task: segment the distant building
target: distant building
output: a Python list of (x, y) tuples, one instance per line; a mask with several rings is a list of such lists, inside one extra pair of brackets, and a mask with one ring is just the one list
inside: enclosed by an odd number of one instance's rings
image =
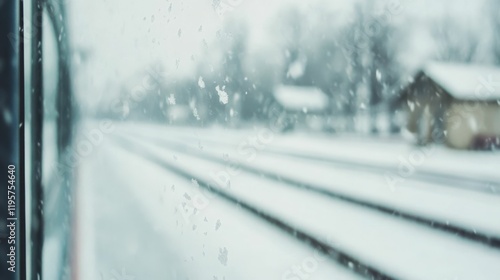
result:
[(397, 102), (397, 107), (407, 114), (407, 129), (416, 135), (419, 143), (424, 144), (433, 142), (444, 143), (452, 148), (461, 149), (490, 149), (494, 147), (500, 147), (500, 68), (474, 65), (441, 63), (430, 63), (419, 72), (408, 86), (404, 88)]
[(329, 99), (327, 95), (318, 88), (314, 87), (290, 86), (281, 85), (275, 88), (273, 95), (274, 100), (277, 105), (282, 108), (282, 114), (280, 117), (285, 124), (283, 128), (284, 131), (297, 129), (314, 130), (324, 130), (329, 107)]

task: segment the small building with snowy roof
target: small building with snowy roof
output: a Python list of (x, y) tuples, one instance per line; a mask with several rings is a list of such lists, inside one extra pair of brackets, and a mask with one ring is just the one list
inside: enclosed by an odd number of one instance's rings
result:
[(273, 92), (273, 100), (282, 110), (281, 120), (286, 123), (283, 127), (284, 130), (302, 129), (313, 130), (320, 130), (324, 129), (326, 118), (329, 108), (329, 98), (321, 89), (314, 87), (280, 85), (278, 85)]
[(466, 64), (444, 63), (433, 62), (428, 64), (415, 75), (412, 80), (403, 90), (397, 101), (398, 107), (407, 113), (407, 129), (416, 135), (419, 144), (425, 144), (433, 142), (444, 143), (452, 148), (463, 149), (490, 149), (494, 147), (500, 147), (500, 68)]

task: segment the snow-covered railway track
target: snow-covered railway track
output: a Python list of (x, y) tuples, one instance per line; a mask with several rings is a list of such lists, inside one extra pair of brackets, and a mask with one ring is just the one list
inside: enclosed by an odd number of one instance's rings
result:
[(359, 275), (369, 279), (380, 280), (384, 280), (399, 279), (365, 263), (351, 255), (306, 232), (292, 226), (288, 223), (275, 216), (269, 214), (264, 211), (240, 198), (211, 186), (211, 184), (199, 177), (162, 159), (162, 157), (143, 147), (141, 147), (135, 143), (125, 139), (115, 139), (122, 147), (139, 155), (181, 177), (188, 181), (196, 180), (198, 186), (223, 199), (232, 203), (258, 217), (283, 231), (283, 232), (296, 238), (300, 241), (314, 248), (329, 258), (354, 272)]
[[(238, 165), (233, 167), (266, 179), (277, 182), (285, 183), (287, 186), (319, 194), (327, 198), (342, 201), (360, 207), (383, 214), (395, 219), (399, 219), (414, 223), (434, 230), (439, 231), (474, 242), (482, 244), (496, 249), (500, 249), (500, 235), (497, 234), (496, 228), (487, 228), (487, 231), (483, 232), (460, 221), (456, 223), (431, 216), (422, 214), (416, 211), (407, 210), (399, 207), (372, 199), (368, 199), (357, 194), (351, 194), (335, 190), (326, 185), (315, 183), (312, 178), (302, 179), (290, 175), (290, 173), (278, 172), (267, 168), (257, 167), (257, 164), (249, 164), (237, 162)], [(229, 162), (223, 158), (207, 152), (201, 152), (200, 150), (186, 144), (188, 142), (180, 142), (152, 137), (145, 139), (158, 147), (168, 148), (168, 149), (200, 158), (226, 166), (233, 165), (236, 162)], [(422, 201), (420, 206), (425, 208), (426, 201)], [(217, 183), (212, 181), (212, 186)], [(284, 165), (287, 163), (280, 163)]]
[[(117, 141), (128, 150), (142, 156), (159, 165), (182, 176), (187, 180), (195, 180), (203, 188), (218, 196), (230, 198), (239, 205), (255, 214), (265, 215), (265, 220), (291, 233), (306, 239), (300, 239), (309, 244), (333, 236), (333, 245), (326, 244), (336, 251), (330, 257), (367, 278), (384, 279), (452, 279), (458, 275), (467, 278), (479, 277), (487, 280), (489, 275), (495, 275), (500, 255), (497, 250), (475, 244), (439, 231), (431, 227), (422, 227), (405, 219), (396, 219), (381, 212), (340, 199), (335, 202), (322, 194), (303, 188), (291, 188), (288, 181), (271, 179), (259, 172), (252, 172), (242, 168), (243, 172), (235, 179), (230, 188), (221, 190), (212, 185), (206, 171), (212, 168), (223, 168), (224, 164), (209, 158), (204, 159), (198, 155), (186, 153), (184, 148), (168, 143), (162, 143), (161, 147), (148, 141), (120, 137)], [(272, 223), (273, 218), (280, 223)], [(178, 159), (172, 158), (176, 154)]]

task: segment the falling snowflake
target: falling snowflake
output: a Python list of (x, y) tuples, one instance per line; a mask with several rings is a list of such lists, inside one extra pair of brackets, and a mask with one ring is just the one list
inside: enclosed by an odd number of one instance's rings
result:
[(376, 77), (377, 81), (379, 81), (380, 82), (382, 77), (382, 73), (377, 69), (375, 75), (376, 73)]
[(287, 77), (290, 77), (294, 79), (297, 79), (303, 76), (305, 72), (305, 68), (306, 66), (304, 62), (302, 61), (297, 61), (293, 63), (292, 63), (289, 68), (287, 72)]
[(411, 111), (413, 112), (415, 108), (415, 103), (411, 101), (408, 100), (407, 103), (409, 107), (410, 111)]
[(170, 95), (167, 99), (168, 104), (173, 105), (174, 105), (176, 104), (176, 100), (174, 94), (170, 94)]
[(202, 77), (200, 75), (198, 82), (199, 87), (203, 89), (205, 88), (205, 83)]
[(228, 257), (228, 251), (226, 247), (219, 249), (219, 254), (218, 259), (222, 265), (226, 266), (227, 265)]
[(228, 94), (224, 90), (225, 87), (221, 90), (219, 86), (216, 87), (216, 88), (219, 98), (220, 103), (225, 104), (227, 104), (229, 100)]
[(198, 121), (202, 119), (200, 117), (198, 111), (196, 107), (193, 107), (192, 109), (193, 115)]

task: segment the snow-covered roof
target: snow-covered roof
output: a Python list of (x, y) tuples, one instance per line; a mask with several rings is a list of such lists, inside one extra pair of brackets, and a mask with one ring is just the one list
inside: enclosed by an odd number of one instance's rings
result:
[(443, 63), (433, 62), (427, 64), (423, 70), (425, 74), (444, 89), (455, 98), (463, 100), (496, 100), (500, 99), (500, 68), (496, 67), (488, 66), (466, 64), (450, 63)]
[(286, 109), (297, 111), (307, 111), (312, 112), (323, 111), (327, 109), (328, 105), (328, 98), (326, 94), (318, 88), (313, 87), (286, 86), (282, 85), (275, 88), (274, 95), (277, 102)]

